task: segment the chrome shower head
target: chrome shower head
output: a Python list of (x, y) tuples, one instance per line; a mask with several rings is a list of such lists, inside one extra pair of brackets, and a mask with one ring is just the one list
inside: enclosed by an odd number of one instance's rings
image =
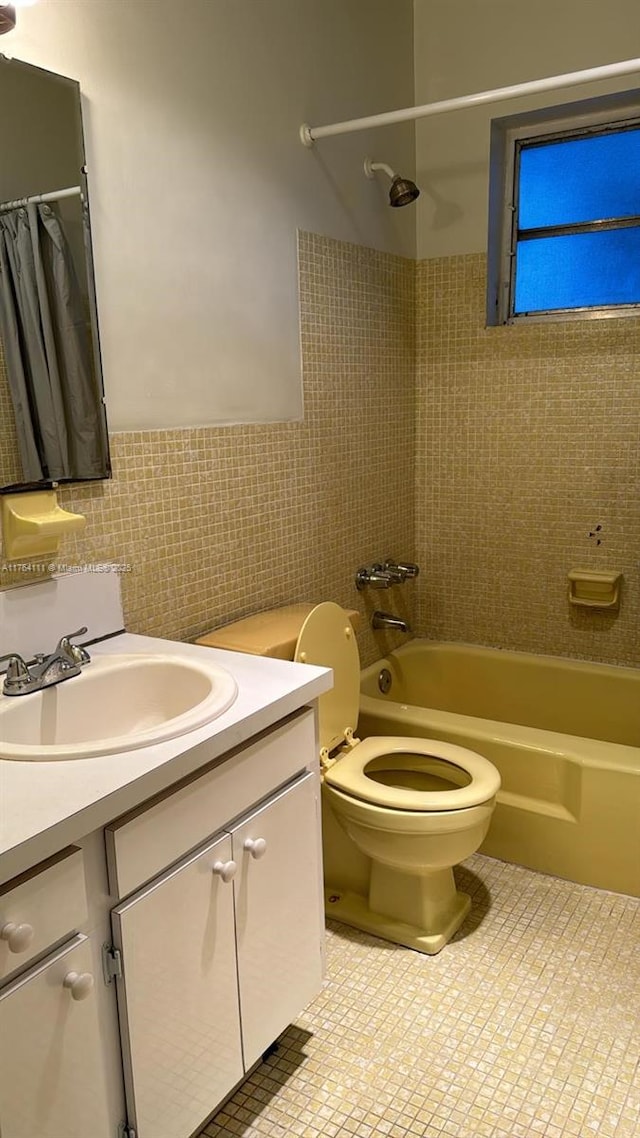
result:
[(391, 207), (401, 207), (411, 203), (419, 196), (420, 191), (414, 182), (396, 175), (393, 180), (389, 193), (389, 199)]
[(374, 179), (376, 170), (381, 170), (391, 179), (391, 185), (389, 193), (389, 205), (396, 208), (404, 206), (416, 200), (421, 192), (414, 182), (395, 173), (387, 164), (373, 162), (370, 158), (366, 158), (364, 164), (364, 171), (367, 178)]

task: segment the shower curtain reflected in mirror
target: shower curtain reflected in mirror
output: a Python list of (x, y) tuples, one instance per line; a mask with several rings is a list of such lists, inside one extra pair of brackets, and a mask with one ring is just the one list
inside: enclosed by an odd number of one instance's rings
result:
[(25, 481), (102, 479), (109, 467), (106, 434), (100, 394), (94, 372), (89, 318), (59, 218), (48, 204), (32, 204), (0, 213), (0, 334), (4, 344), (11, 396), (14, 407), (18, 441)]

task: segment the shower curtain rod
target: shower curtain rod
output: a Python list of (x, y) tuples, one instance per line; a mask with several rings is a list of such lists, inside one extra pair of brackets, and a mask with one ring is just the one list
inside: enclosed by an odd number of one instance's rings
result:
[(302, 124), (299, 133), (302, 144), (311, 148), (317, 140), (330, 136), (344, 134), (407, 121), (460, 109), (479, 106), (508, 99), (625, 75), (640, 71), (640, 59), (632, 59), (597, 67), (458, 97), (433, 103), (374, 115), (318, 127)]
[(0, 212), (5, 212), (12, 209), (16, 209), (31, 204), (36, 204), (48, 202), (81, 195), (82, 191), (81, 186), (74, 186), (68, 188), (5, 202), (0, 203)]

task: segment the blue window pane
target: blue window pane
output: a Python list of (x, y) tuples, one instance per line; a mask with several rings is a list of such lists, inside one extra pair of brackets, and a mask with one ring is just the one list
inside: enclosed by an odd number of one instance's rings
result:
[(518, 222), (520, 229), (567, 224), (615, 217), (640, 215), (640, 127), (607, 134), (553, 143), (524, 146), (520, 153), (519, 213)]
[(588, 306), (605, 306), (615, 304), (640, 303), (640, 226), (621, 229), (518, 241), (516, 261), (515, 313), (520, 313)]

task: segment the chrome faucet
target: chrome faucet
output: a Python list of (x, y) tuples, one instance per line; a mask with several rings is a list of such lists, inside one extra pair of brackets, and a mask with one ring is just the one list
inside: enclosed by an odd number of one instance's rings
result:
[(85, 626), (75, 632), (65, 635), (60, 639), (52, 656), (58, 656), (73, 664), (82, 666), (90, 662), (91, 658), (88, 652), (81, 646), (72, 643), (72, 640), (79, 636), (84, 636), (88, 631), (87, 627)]
[(39, 685), (31, 675), (28, 665), (18, 653), (11, 653), (0, 658), (0, 663), (7, 661), (8, 663), (2, 690), (4, 695), (20, 695), (35, 690)]
[(383, 571), (393, 576), (394, 580), (401, 583), (408, 579), (414, 579), (418, 576), (420, 571), (418, 565), (414, 563), (404, 561), (398, 562), (392, 559), (387, 559), (382, 567)]
[(33, 663), (30, 667), (18, 653), (13, 653), (0, 657), (0, 662), (9, 661), (2, 689), (3, 694), (9, 696), (24, 695), (53, 685), (80, 674), (81, 668), (91, 661), (87, 651), (80, 646), (72, 643), (73, 638), (87, 633), (87, 627), (82, 628), (62, 637), (51, 655), (37, 654)]
[(366, 588), (381, 589), (388, 589), (395, 583), (394, 579), (390, 573), (384, 571), (382, 565), (375, 564), (370, 566), (360, 568), (357, 572), (355, 578), (356, 588), (360, 591)]
[(420, 571), (417, 564), (406, 561), (399, 561), (389, 558), (383, 563), (375, 563), (369, 566), (361, 567), (357, 572), (355, 578), (356, 588), (360, 591), (366, 588), (387, 589), (394, 585), (403, 583), (408, 579), (414, 579), (418, 576)]
[(372, 628), (375, 630), (393, 630), (408, 634), (412, 631), (410, 626), (407, 622), (400, 618), (388, 613), (380, 611), (374, 611), (372, 618)]

